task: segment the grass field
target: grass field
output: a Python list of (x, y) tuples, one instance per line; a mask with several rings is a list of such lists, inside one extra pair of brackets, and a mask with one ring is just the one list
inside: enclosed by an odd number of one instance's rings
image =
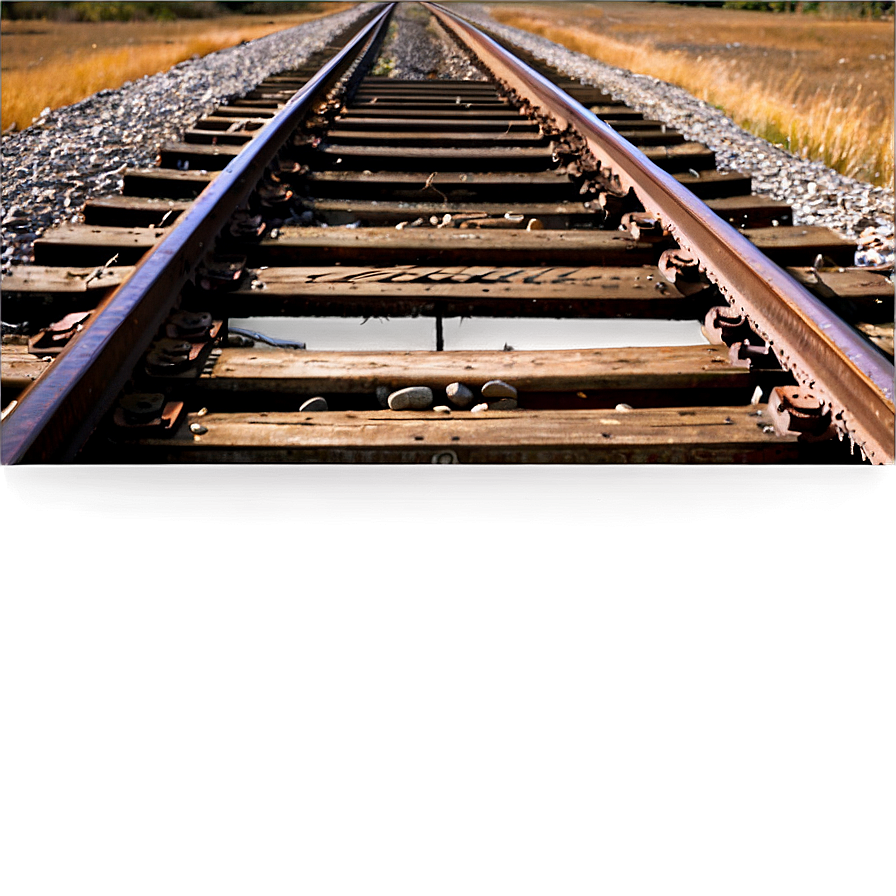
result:
[(893, 21), (837, 20), (816, 17), (653, 3), (598, 3), (504, 4), (489, 7), (496, 21), (536, 33), (564, 46), (610, 64), (677, 84), (696, 96), (720, 108), (746, 130), (858, 179), (892, 187), (894, 178), (894, 26)]
[(273, 16), (230, 16), (212, 19), (182, 20), (171, 22), (137, 22), (69, 23), (37, 20), (23, 21), (3, 21), (0, 43), (2, 94), (2, 129), (7, 129), (14, 123), (20, 129), (28, 126), (44, 107), (56, 108), (81, 100), (100, 90), (120, 87), (124, 82), (163, 71), (181, 61), (266, 35), (350, 7), (351, 3), (332, 3), (322, 12)]

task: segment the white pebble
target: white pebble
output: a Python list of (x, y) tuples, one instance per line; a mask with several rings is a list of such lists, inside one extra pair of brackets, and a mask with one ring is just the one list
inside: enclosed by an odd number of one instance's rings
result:
[(516, 399), (518, 395), (516, 388), (501, 380), (491, 380), (483, 385), (481, 393), (484, 398), (507, 398)]
[(471, 413), (477, 413), (486, 411), (489, 409), (489, 405), (486, 403), (480, 403), (475, 406), (471, 409)]
[(389, 408), (393, 410), (416, 410), (429, 408), (433, 401), (433, 394), (431, 388), (424, 386), (413, 386), (396, 391), (389, 395), (388, 400)]
[(439, 413), (451, 413), (452, 409), (449, 407), (444, 405), (434, 406), (433, 411)]
[(632, 406), (624, 403), (620, 403), (615, 406), (615, 411), (629, 411), (633, 410)]

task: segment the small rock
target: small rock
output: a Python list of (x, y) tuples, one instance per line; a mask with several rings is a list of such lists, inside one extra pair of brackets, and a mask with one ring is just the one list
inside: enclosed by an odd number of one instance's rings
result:
[(477, 413), (486, 411), (490, 408), (487, 403), (480, 403), (471, 408), (471, 413)]
[(207, 433), (208, 429), (203, 425), (198, 423), (194, 423), (190, 425), (190, 429), (193, 434), (199, 435)]
[(624, 403), (620, 403), (615, 406), (615, 411), (629, 411), (633, 410), (632, 406), (628, 404)]
[(328, 406), (327, 402), (323, 397), (315, 396), (304, 402), (300, 407), (300, 412), (307, 412), (328, 411)]
[(431, 407), (433, 400), (433, 394), (431, 388), (424, 386), (413, 386), (391, 393), (388, 398), (388, 407), (393, 410), (417, 410)]
[(516, 399), (508, 398), (503, 398), (491, 402), (488, 406), (489, 410), (512, 410), (517, 408), (518, 406)]
[(491, 380), (484, 384), (481, 390), (483, 398), (491, 399), (504, 398), (516, 399), (518, 395), (516, 388), (501, 380)]
[(469, 406), (472, 402), (474, 397), (472, 391), (459, 382), (449, 384), (446, 388), (446, 397), (455, 407), (462, 408)]
[(444, 405), (434, 406), (433, 411), (439, 413), (451, 413), (452, 409), (449, 407)]

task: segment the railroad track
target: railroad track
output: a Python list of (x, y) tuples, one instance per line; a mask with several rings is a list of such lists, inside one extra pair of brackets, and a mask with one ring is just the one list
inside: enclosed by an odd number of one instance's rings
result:
[[(178, 142), (161, 146), (158, 168), (125, 172), (123, 194), (88, 202), (83, 225), (63, 226), (36, 241), (34, 262), (4, 277), (4, 321), (28, 321), (33, 332), (3, 346), (4, 418), (0, 434), (4, 463), (366, 462), (557, 463), (807, 463), (894, 462), (892, 284), (883, 273), (852, 268), (855, 245), (824, 228), (793, 226), (789, 206), (751, 193), (749, 176), (715, 171), (713, 152), (659, 123), (510, 49), (437, 5), (422, 4), (490, 72), (489, 81), (405, 81), (371, 75), (393, 8), (382, 5), (301, 69), (273, 76), (199, 120)], [(558, 321), (596, 322), (618, 318), (650, 322), (654, 330), (673, 321), (703, 324), (693, 344), (603, 346), (588, 336), (577, 349), (463, 350), (451, 347), (458, 320), (524, 320), (547, 340)], [(421, 317), (433, 322), (430, 350), (354, 348), (343, 323), (344, 350), (270, 337), (270, 318), (329, 321)]]

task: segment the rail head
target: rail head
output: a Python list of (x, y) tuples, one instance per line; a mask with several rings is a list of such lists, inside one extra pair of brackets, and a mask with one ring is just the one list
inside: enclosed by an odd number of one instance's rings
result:
[(174, 306), (177, 295), (234, 211), (248, 198), (266, 169), (289, 136), (319, 101), (354, 63), (377, 50), (394, 3), (385, 4), (362, 29), (291, 98), (199, 196), (171, 228), (169, 233), (145, 256), (132, 273), (96, 311), (82, 332), (57, 358), (53, 365), (21, 395), (20, 400), (0, 425), (0, 448), (3, 464), (64, 462), (73, 460), (130, 377), (133, 368)]
[(894, 463), (896, 416), (894, 412), (894, 366), (851, 327), (668, 174), (649, 161), (644, 154), (571, 97), (470, 23), (437, 4), (423, 3), (441, 22), (472, 50), (493, 75), (554, 121), (560, 130), (570, 128), (579, 133), (599, 164), (626, 189), (632, 189), (646, 209), (659, 217), (681, 246), (695, 258), (728, 301), (744, 314), (801, 384), (808, 387), (831, 408), (832, 419), (840, 434), (853, 440), (873, 463)]

